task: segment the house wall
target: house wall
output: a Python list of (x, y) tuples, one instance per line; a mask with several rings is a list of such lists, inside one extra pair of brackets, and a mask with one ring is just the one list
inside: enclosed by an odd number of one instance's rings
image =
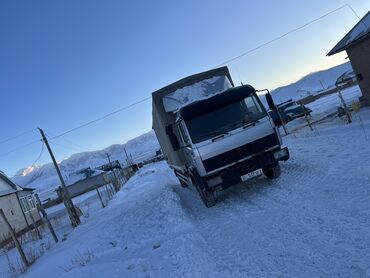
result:
[[(18, 199), (16, 193), (13, 193), (8, 195), (0, 197), (0, 207), (4, 212), (11, 225), (16, 232), (26, 228), (27, 224), (23, 215), (21, 207), (18, 201)], [(5, 223), (4, 223), (2, 219), (0, 219), (0, 242), (5, 238), (9, 238), (8, 230)]]
[(370, 105), (370, 38), (367, 39), (359, 43), (352, 46), (346, 50), (351, 63), (355, 73), (357, 74), (361, 74), (363, 79), (358, 81), (358, 83), (362, 92), (364, 105)]

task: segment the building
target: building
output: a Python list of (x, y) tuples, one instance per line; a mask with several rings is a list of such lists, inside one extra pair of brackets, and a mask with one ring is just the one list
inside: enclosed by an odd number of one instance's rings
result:
[[(0, 207), (4, 212), (11, 225), (16, 232), (22, 232), (32, 227), (33, 220), (36, 222), (40, 221), (40, 216), (36, 207), (36, 202), (33, 195), (33, 189), (25, 188), (21, 187), (10, 180), (4, 173), (0, 171)], [(0, 244), (10, 238), (10, 235), (5, 224), (1, 218), (0, 220)]]
[(363, 105), (370, 105), (370, 10), (336, 45), (327, 55), (328, 56), (333, 55), (342, 51), (346, 51), (351, 63), (358, 82), (360, 88), (362, 92), (362, 96), (360, 99)]

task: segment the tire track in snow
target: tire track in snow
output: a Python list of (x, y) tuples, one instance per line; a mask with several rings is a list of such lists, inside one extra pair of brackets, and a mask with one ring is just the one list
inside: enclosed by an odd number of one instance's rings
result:
[[(240, 277), (247, 275), (256, 276), (269, 276), (270, 271), (277, 271), (274, 265), (270, 266), (263, 266), (263, 259), (254, 257), (246, 251), (249, 247), (250, 241), (246, 241), (245, 238), (250, 236), (243, 231), (251, 231), (251, 220), (247, 218), (252, 215), (260, 213), (269, 207), (273, 207), (282, 209), (286, 206), (291, 194), (300, 194), (294, 192), (296, 187), (302, 183), (306, 183), (310, 177), (316, 177), (312, 182), (317, 182), (317, 171), (314, 164), (305, 164), (302, 162), (296, 162), (294, 160), (283, 167), (282, 176), (279, 180), (272, 181), (262, 178), (252, 181), (248, 186), (246, 191), (246, 185), (239, 185), (226, 191), (221, 202), (214, 207), (209, 209), (205, 208), (194, 190), (187, 192), (180, 191), (179, 194), (184, 205), (192, 217), (195, 226), (208, 244), (209, 248), (208, 252), (212, 255), (216, 263), (218, 272), (225, 274)], [(263, 245), (264, 249), (268, 250), (269, 244), (267, 240), (262, 240), (253, 248), (259, 248), (258, 244)], [(198, 201), (193, 201), (195, 197)]]
[[(194, 188), (191, 192), (179, 193), (186, 210), (190, 212), (191, 218), (195, 226), (204, 239), (208, 246), (208, 253), (212, 256), (215, 261), (217, 270), (221, 276), (226, 275), (231, 275), (239, 277), (245, 275), (261, 276), (264, 270), (254, 263), (252, 258), (245, 253), (243, 247), (238, 244), (243, 241), (237, 239), (245, 236), (242, 234), (243, 226), (238, 220), (239, 215), (234, 213), (232, 205), (228, 204), (218, 205), (210, 209), (204, 207), (197, 195)], [(238, 228), (235, 227), (235, 221), (239, 222)], [(194, 201), (195, 198), (199, 200)]]

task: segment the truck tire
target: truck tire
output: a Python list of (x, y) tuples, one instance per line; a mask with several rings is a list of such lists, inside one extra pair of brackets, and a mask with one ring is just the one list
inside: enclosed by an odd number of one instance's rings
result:
[(184, 187), (188, 187), (188, 184), (184, 182), (179, 178), (178, 179), (180, 183), (181, 187), (186, 188)]
[(204, 204), (207, 208), (209, 208), (215, 205), (217, 202), (214, 192), (209, 190), (205, 187), (203, 179), (196, 173), (193, 172), (191, 175), (192, 182), (197, 190), (199, 195), (201, 198)]
[(180, 177), (181, 176), (177, 174), (176, 170), (174, 170), (174, 173), (175, 175), (178, 179), (180, 183), (181, 187), (183, 187), (183, 188), (188, 186), (188, 184), (183, 181)]
[(279, 163), (277, 163), (277, 164), (270, 168), (264, 169), (263, 170), (264, 175), (269, 179), (275, 179), (279, 177), (281, 173), (281, 169)]

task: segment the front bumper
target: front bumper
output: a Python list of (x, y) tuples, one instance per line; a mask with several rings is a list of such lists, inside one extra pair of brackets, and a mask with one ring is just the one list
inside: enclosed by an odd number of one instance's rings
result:
[[(287, 147), (283, 148), (280, 148), (263, 153), (252, 157), (246, 160), (229, 167), (207, 178), (207, 187), (219, 191), (241, 182), (241, 176), (242, 176), (258, 169), (267, 169), (273, 167), (279, 161), (287, 161), (290, 156), (289, 151)], [(216, 178), (220, 183), (215, 183)]]

